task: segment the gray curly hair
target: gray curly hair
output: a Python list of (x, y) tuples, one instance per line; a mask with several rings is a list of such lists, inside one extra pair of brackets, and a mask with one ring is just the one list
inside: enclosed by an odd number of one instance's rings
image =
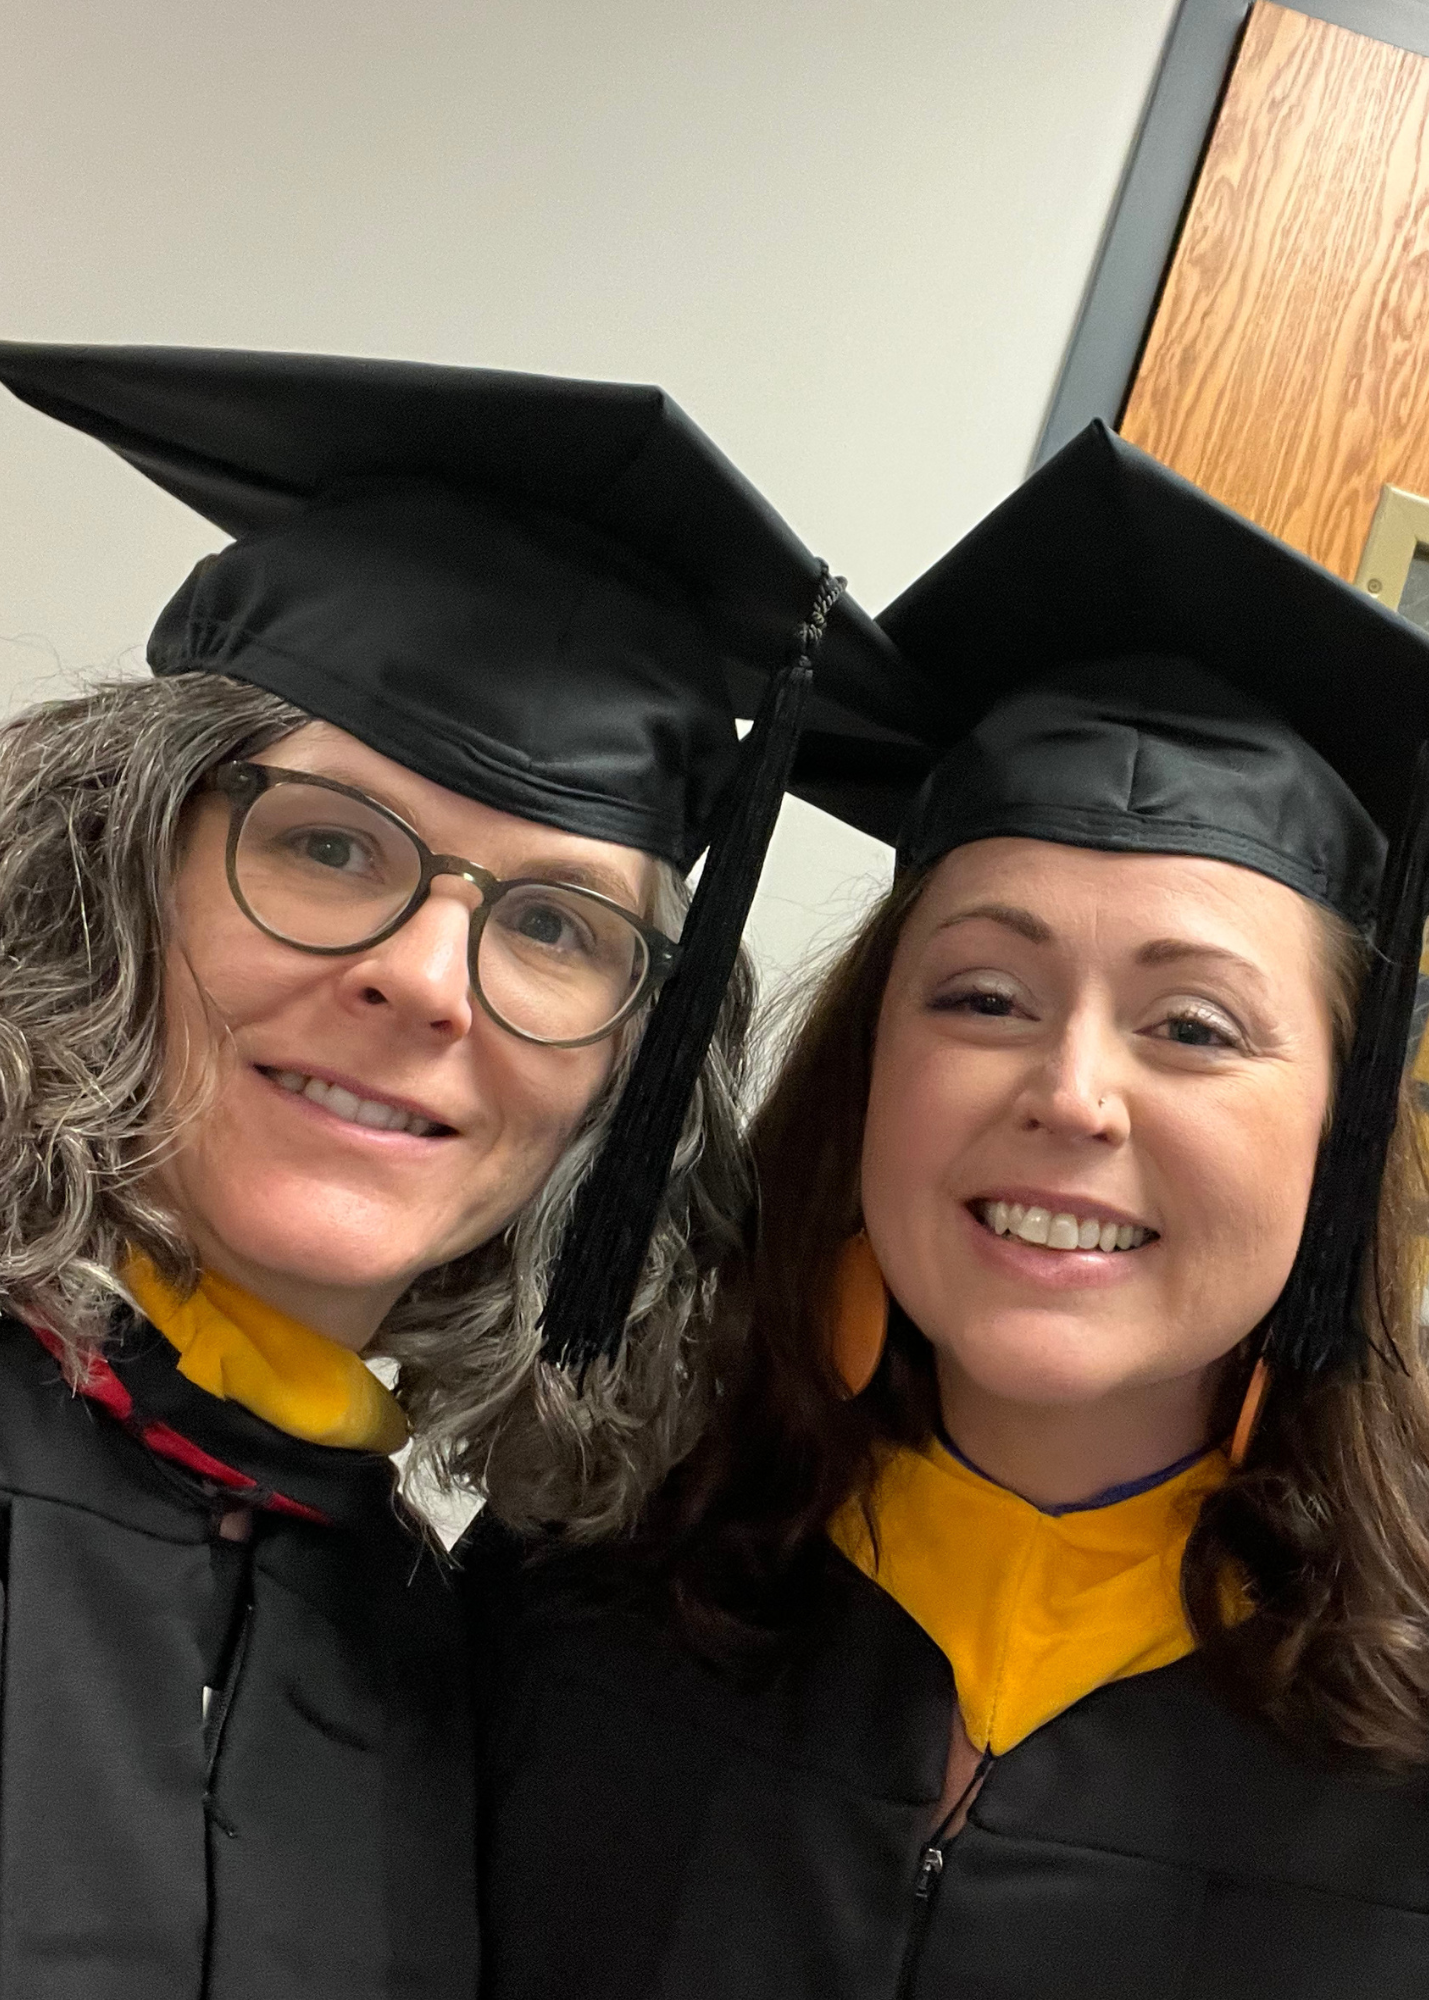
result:
[[(269, 692), (212, 674), (99, 684), (85, 694), (30, 709), (0, 729), (0, 1308), (54, 1332), (76, 1374), (107, 1337), (126, 1255), (138, 1249), (184, 1292), (199, 1278), (193, 1247), (154, 1193), (153, 1169), (183, 1116), (163, 1102), (164, 954), (185, 806), (207, 772), (230, 757), (253, 755), (311, 719)], [(592, 1368), (583, 1385), (541, 1358), (538, 1325), (547, 1282), (574, 1196), (595, 1157), (640, 1035), (627, 1029), (614, 1071), (543, 1188), (497, 1239), (417, 1280), (387, 1316), (373, 1347), (398, 1363), (398, 1390), (415, 1429), (411, 1473), (444, 1488), (470, 1484), (513, 1526), (558, 1526), (577, 1540), (616, 1532), (631, 1521), (646, 1493), (694, 1443), (709, 1409), (716, 1363), (704, 1332), (715, 1270), (736, 1240), (749, 1194), (739, 1110), (754, 982), (742, 958), (690, 1111), (625, 1341), (615, 1361)], [(651, 918), (677, 932), (687, 899), (684, 883), (662, 864)]]

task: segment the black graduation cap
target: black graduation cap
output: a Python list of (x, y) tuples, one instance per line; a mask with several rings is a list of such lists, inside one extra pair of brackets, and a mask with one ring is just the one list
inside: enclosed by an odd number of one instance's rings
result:
[[(1429, 637), (1211, 498), (1096, 422), (1090, 425), (903, 593), (878, 619), (902, 653), (907, 678), (895, 712), (883, 685), (871, 686), (869, 711), (908, 730), (914, 713), (923, 753), (843, 738), (810, 778), (808, 795), (849, 822), (896, 843), (909, 865), (970, 838), (981, 820), (1023, 818), (1017, 831), (1057, 839), (1056, 806), (1101, 817), (1105, 844), (1245, 859), (1362, 922), (1373, 909), (1379, 871), (1368, 821), (1387, 837), (1402, 823), (1420, 742), (1429, 734)], [(1131, 731), (1139, 735), (1139, 764), (1128, 767)], [(1198, 796), (1191, 774), (1212, 788)]]
[[(662, 390), (468, 368), (267, 353), (0, 343), (0, 380), (26, 402), (104, 442), (157, 484), (238, 539), (200, 564), (158, 620), (148, 652), (155, 673), (218, 672), (260, 684), (445, 787), (526, 818), (645, 850), (685, 868), (711, 847), (682, 940), (682, 962), (656, 1006), (600, 1162), (585, 1183), (547, 1306), (548, 1351), (581, 1365), (620, 1340), (685, 1111), (714, 1025), (806, 710), (833, 747), (901, 709), (895, 649), (757, 492)], [(738, 746), (736, 715), (757, 717), (748, 743)], [(858, 714), (839, 706), (843, 682), (858, 690)], [(818, 651), (819, 692), (811, 697), (811, 660)]]
[(913, 757), (846, 742), (844, 772), (812, 789), (818, 802), (872, 832), (896, 832), (901, 867), (924, 866), (967, 841), (1005, 834), (1102, 849), (1208, 856), (1249, 866), (1342, 913), (1376, 943), (1331, 1132), (1321, 1152), (1299, 1259), (1271, 1322), (1278, 1361), (1308, 1372), (1364, 1353), (1360, 1281), (1372, 1243), (1384, 1162), (1396, 1115), (1429, 894), (1424, 744), (1429, 738), (1429, 637), (1093, 423), (892, 604), (879, 620), (904, 653), (931, 774), (921, 779)]

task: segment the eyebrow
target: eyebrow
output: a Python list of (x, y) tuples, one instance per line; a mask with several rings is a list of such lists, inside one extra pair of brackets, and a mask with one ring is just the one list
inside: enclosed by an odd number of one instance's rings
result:
[(1136, 955), (1138, 963), (1150, 966), (1164, 966), (1190, 959), (1207, 960), (1223, 964), (1248, 974), (1259, 983), (1265, 983), (1260, 968), (1242, 955), (1226, 948), (1192, 940), (1167, 937), (1149, 941), (1139, 949)]
[(332, 765), (312, 769), (276, 762), (270, 767), (299, 777), (330, 781), (360, 793), (392, 813), (415, 831), (417, 817), (410, 802), (388, 787), (381, 779), (374, 780), (334, 757)]
[(548, 858), (534, 860), (515, 870), (509, 880), (537, 880), (589, 890), (619, 904), (623, 909), (632, 910), (631, 885), (614, 871), (595, 864)]
[(1019, 906), (990, 902), (973, 906), (956, 912), (940, 922), (936, 928), (940, 932), (967, 922), (980, 919), (998, 924), (1035, 944), (1046, 944), (1054, 941), (1054, 934), (1050, 926), (1031, 912)]
[[(1255, 964), (1240, 954), (1227, 948), (1195, 940), (1168, 936), (1150, 940), (1136, 951), (1135, 961), (1151, 968), (1191, 960), (1213, 961), (1244, 972), (1263, 985), (1263, 974)], [(989, 902), (954, 912), (936, 927), (941, 931), (978, 919), (998, 924), (1033, 944), (1044, 945), (1055, 942), (1055, 933), (1050, 925), (1030, 911), (1020, 906)]]

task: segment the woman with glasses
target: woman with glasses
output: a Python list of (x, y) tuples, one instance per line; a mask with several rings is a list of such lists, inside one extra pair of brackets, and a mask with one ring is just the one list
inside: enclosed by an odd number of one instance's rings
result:
[[(150, 681), (114, 683), (22, 715), (0, 732), (0, 1505), (4, 1526), (0, 1730), (0, 1987), (39, 2000), (452, 2000), (476, 1991), (473, 1765), (466, 1631), (454, 1583), (397, 1496), (390, 1456), (409, 1439), (439, 1474), (472, 1482), (501, 1517), (590, 1538), (617, 1528), (695, 1435), (711, 1386), (698, 1316), (745, 1195), (734, 1107), (749, 989), (737, 942), (826, 624), (830, 671), (882, 644), (787, 529), (661, 392), (460, 370), (268, 355), (0, 346), (0, 378), (26, 402), (96, 437), (238, 539), (200, 564), (154, 629)], [(734, 707), (767, 682), (772, 694), (742, 752)], [(699, 907), (685, 920), (684, 874), (713, 834)], [(394, 1395), (363, 1360), (381, 1352), (400, 1364)]]

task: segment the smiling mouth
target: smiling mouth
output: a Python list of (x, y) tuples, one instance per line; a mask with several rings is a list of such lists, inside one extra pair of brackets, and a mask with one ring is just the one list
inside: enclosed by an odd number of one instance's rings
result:
[(454, 1137), (454, 1128), (380, 1100), (362, 1098), (338, 1085), (301, 1072), (256, 1066), (260, 1074), (290, 1094), (305, 1097), (343, 1121), (369, 1129), (407, 1133), (421, 1137)]
[(1158, 1240), (1158, 1231), (1090, 1213), (1082, 1215), (998, 1200), (969, 1203), (970, 1211), (982, 1226), (995, 1235), (1015, 1237), (1025, 1243), (1055, 1251), (1132, 1251)]

